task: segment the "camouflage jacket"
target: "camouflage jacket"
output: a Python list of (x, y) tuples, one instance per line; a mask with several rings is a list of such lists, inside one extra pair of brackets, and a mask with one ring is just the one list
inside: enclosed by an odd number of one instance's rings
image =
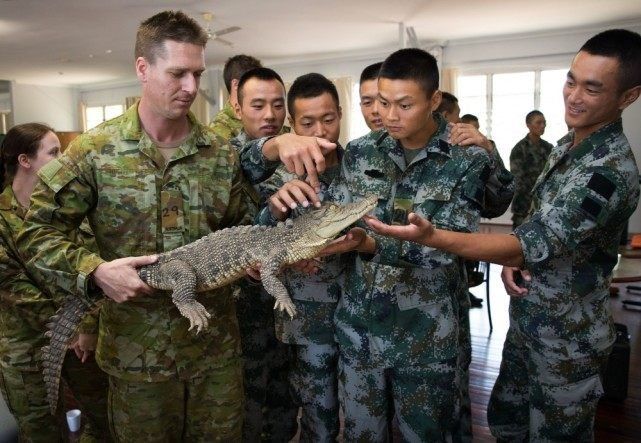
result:
[[(275, 312), (276, 337), (284, 343), (303, 345), (316, 344), (327, 344), (334, 343), (333, 312), (340, 296), (343, 273), (341, 259), (335, 255), (324, 259), (318, 273), (314, 275), (306, 275), (291, 269), (284, 272), (284, 282), (297, 308), (297, 316), (292, 319), (280, 312)], [(289, 172), (281, 165), (270, 178), (256, 186), (264, 202), (287, 182), (298, 177), (294, 174)], [(321, 187), (319, 198), (323, 201), (331, 183), (340, 174), (340, 163), (335, 166), (328, 168), (319, 178)], [(260, 224), (272, 224), (276, 222), (266, 206), (257, 217)], [(345, 152), (339, 144), (337, 151), (339, 162)], [(304, 208), (295, 212), (304, 212)], [(319, 305), (320, 302), (329, 306)]]
[(228, 142), (235, 137), (242, 131), (243, 127), (241, 120), (237, 118), (232, 108), (231, 104), (228, 100), (221, 111), (219, 111), (209, 125), (215, 134), (217, 136)]
[(512, 150), (510, 156), (510, 168), (516, 183), (512, 204), (513, 220), (515, 225), (521, 224), (524, 220), (530, 208), (532, 197), (532, 192), (537, 179), (545, 165), (553, 146), (546, 141), (541, 139), (541, 143), (537, 145), (533, 144), (527, 135), (523, 139), (516, 144)]
[[(85, 297), (89, 288), (87, 276), (101, 263), (122, 257), (159, 253), (192, 242), (213, 231), (245, 221), (247, 209), (243, 191), (243, 179), (235, 151), (223, 140), (189, 114), (192, 127), (190, 134), (167, 163), (140, 125), (136, 104), (119, 117), (105, 123), (75, 139), (60, 158), (47, 164), (40, 171), (41, 180), (32, 197), (32, 205), (27, 215), (27, 227), (19, 237), (19, 246), (37, 265), (71, 277), (73, 283), (67, 290)], [(197, 335), (187, 329), (189, 324), (174, 307), (167, 293), (161, 292), (120, 304), (108, 300), (101, 310), (97, 359), (102, 369), (112, 375), (131, 380), (152, 381), (192, 377), (217, 366), (228, 364), (229, 359), (239, 356), (238, 326), (229, 286), (218, 290), (202, 293), (198, 297), (216, 320), (208, 330)], [(99, 255), (70, 241), (67, 237), (86, 215), (95, 234)]]
[[(344, 297), (354, 303), (365, 303), (375, 299), (381, 302), (368, 308), (371, 319), (353, 318), (354, 323), (368, 322), (363, 341), (389, 364), (421, 364), (455, 357), (457, 353), (457, 296), (463, 284), (457, 256), (411, 242), (401, 241), (369, 232), (376, 240), (376, 255), (350, 254), (351, 260), (345, 271)], [(484, 200), (485, 180), (490, 176), (490, 159), (486, 152), (478, 147), (461, 148), (447, 143), (446, 121), (440, 116), (435, 116), (439, 128), (408, 166), (401, 145), (386, 133), (371, 133), (348, 144), (343, 160), (340, 177), (334, 181), (328, 192), (329, 198), (342, 203), (359, 200), (370, 194), (379, 195), (378, 207), (374, 211), (374, 216), (387, 223), (407, 223), (407, 214), (413, 211), (432, 220), (437, 227), (457, 231), (477, 231)], [(399, 312), (414, 312), (410, 325), (395, 324), (391, 318), (394, 306)]]
[(521, 244), (527, 269), (532, 276), (526, 298), (511, 300), (511, 315), (538, 351), (553, 350), (557, 355), (571, 359), (580, 358), (605, 349), (614, 342), (613, 323), (609, 308), (609, 288), (612, 270), (617, 262), (618, 243), (626, 222), (637, 206), (639, 198), (638, 170), (628, 142), (622, 131), (622, 121), (618, 120), (597, 131), (572, 148), (573, 132), (564, 137), (553, 150), (545, 167), (534, 187), (532, 207), (528, 220), (514, 231)]
[[(27, 211), (18, 202), (9, 184), (0, 195), (0, 365), (18, 367), (27, 370), (37, 370), (41, 357), (41, 347), (49, 342), (44, 336), (46, 324), (62, 301), (65, 294), (56, 290), (58, 283), (56, 273), (41, 273), (34, 269), (28, 269), (16, 245), (16, 237), (23, 225), (23, 221)], [(93, 316), (87, 316), (80, 327), (83, 333), (95, 333), (98, 324)], [(93, 238), (90, 232), (81, 229), (75, 239), (88, 247), (92, 247)]]

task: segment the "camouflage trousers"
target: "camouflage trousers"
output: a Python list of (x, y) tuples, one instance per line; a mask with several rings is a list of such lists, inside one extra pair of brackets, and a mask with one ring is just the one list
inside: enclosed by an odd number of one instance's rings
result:
[(112, 376), (109, 377), (109, 414), (110, 428), (112, 435), (117, 442), (211, 442), (215, 441), (240, 442), (242, 433), (242, 417), (243, 405), (241, 365), (240, 360), (231, 360), (229, 365), (207, 371), (205, 375), (192, 378), (188, 381), (174, 380), (155, 382), (130, 381)]
[(611, 350), (596, 352), (593, 356), (570, 360), (550, 350), (544, 353), (535, 351), (528, 342), (528, 338), (512, 323), (506, 337), (499, 375), (492, 392), (488, 408), (488, 421), (492, 434), (500, 440), (515, 441), (594, 441), (593, 427), (598, 400), (602, 394), (601, 375)]
[[(61, 416), (68, 407), (61, 402), (65, 399), (61, 392), (58, 416), (52, 416), (47, 400), (45, 384), (40, 370), (22, 370), (11, 367), (0, 367), (0, 387), (7, 406), (18, 423), (20, 442), (43, 442), (62, 441), (67, 432), (65, 419)], [(84, 427), (80, 442), (104, 441), (108, 440), (107, 405), (107, 375), (99, 369), (93, 358), (83, 364), (78, 359), (71, 350), (65, 357), (62, 376), (69, 386), (83, 413)]]
[(340, 429), (339, 416), (338, 387), (338, 346), (334, 344), (309, 344), (305, 345), (294, 345), (296, 357), (292, 373), (292, 386), (302, 407), (302, 416), (300, 422), (300, 442), (335, 442)]
[[(378, 442), (387, 440), (390, 419), (387, 415), (389, 410), (387, 391), (391, 388), (398, 429), (404, 441), (412, 442), (433, 441), (444, 441), (452, 438), (455, 405), (458, 397), (456, 382), (457, 362), (455, 358), (418, 367), (378, 368), (356, 363), (341, 355), (339, 362), (339, 396), (345, 417), (344, 439), (348, 442), (357, 441)], [(390, 383), (391, 387), (386, 386), (386, 374)]]
[(467, 288), (462, 295), (463, 299), (459, 299), (458, 313), (459, 335), (458, 355), (457, 359), (459, 398), (456, 408), (455, 415), (455, 422), (454, 441), (461, 442), (472, 442), (472, 436), (471, 402), (469, 390), (469, 369), (471, 362), (471, 337), (469, 315), (470, 304)]
[(296, 435), (298, 407), (291, 393), (290, 373), (293, 357), (291, 346), (281, 342), (275, 337), (274, 314), (274, 299), (259, 286), (251, 286), (244, 284), (241, 290), (241, 296), (236, 302), (243, 357), (243, 374), (245, 398), (245, 413), (243, 429), (243, 441), (274, 441), (279, 442), (288, 441)]

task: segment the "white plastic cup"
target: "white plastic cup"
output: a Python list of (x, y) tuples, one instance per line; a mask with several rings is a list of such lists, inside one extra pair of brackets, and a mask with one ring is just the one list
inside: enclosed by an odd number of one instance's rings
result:
[(73, 409), (66, 412), (66, 417), (68, 425), (70, 432), (76, 432), (80, 430), (81, 424), (81, 411), (78, 409)]

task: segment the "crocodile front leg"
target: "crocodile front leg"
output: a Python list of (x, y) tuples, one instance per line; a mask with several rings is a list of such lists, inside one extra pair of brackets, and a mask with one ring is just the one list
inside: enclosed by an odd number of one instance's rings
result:
[(183, 316), (189, 320), (190, 324), (189, 330), (197, 327), (197, 333), (208, 327), (208, 319), (211, 317), (203, 305), (195, 300), (195, 296), (197, 284), (197, 278), (196, 271), (189, 264), (181, 260), (175, 259), (162, 264), (160, 268), (161, 275), (166, 275), (173, 287), (172, 300), (175, 305)]
[(276, 299), (274, 309), (285, 310), (292, 318), (296, 315), (296, 310), (285, 286), (276, 276), (280, 269), (281, 264), (284, 262), (287, 255), (285, 250), (280, 253), (269, 257), (266, 261), (262, 263), (261, 270), (261, 279), (264, 289)]

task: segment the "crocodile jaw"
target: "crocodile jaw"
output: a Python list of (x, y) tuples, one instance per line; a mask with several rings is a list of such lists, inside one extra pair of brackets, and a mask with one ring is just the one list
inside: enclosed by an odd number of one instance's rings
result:
[(325, 211), (318, 222), (316, 227), (311, 227), (314, 235), (328, 241), (336, 237), (340, 232), (354, 223), (376, 207), (378, 199), (376, 196), (370, 196), (358, 202), (341, 206), (334, 204), (329, 204), (325, 209)]

